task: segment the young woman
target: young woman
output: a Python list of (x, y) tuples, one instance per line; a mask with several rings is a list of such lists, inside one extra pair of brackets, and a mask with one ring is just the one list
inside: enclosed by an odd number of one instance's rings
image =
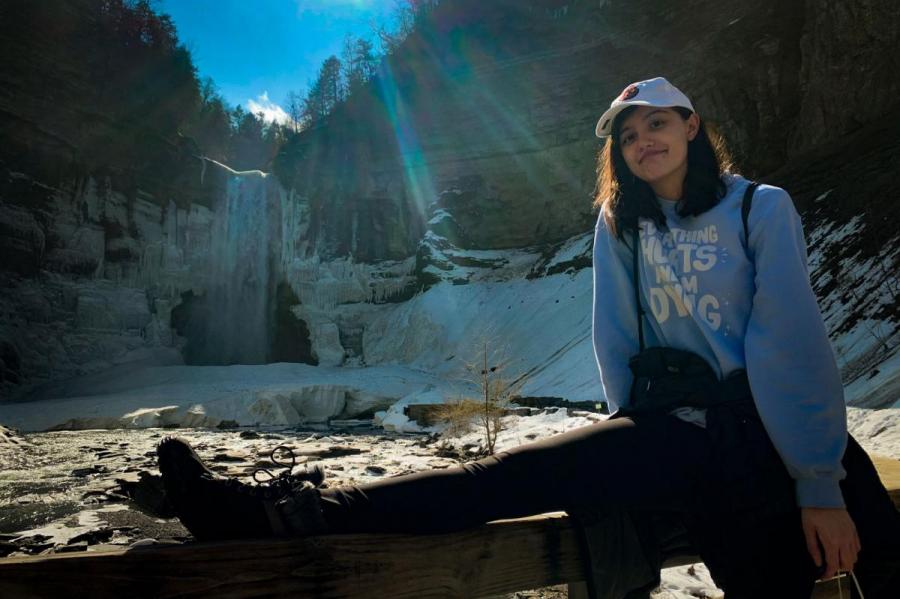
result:
[[(253, 486), (212, 474), (183, 440), (165, 438), (158, 447), (159, 463), (169, 498), (186, 527), (200, 540), (286, 534), (297, 535), (355, 532), (431, 533), (458, 530), (490, 521), (585, 506), (618, 506), (636, 513), (676, 513), (683, 516), (694, 545), (729, 598), (766, 596), (809, 597), (816, 578), (852, 570), (867, 550), (874, 560), (897, 546), (898, 516), (866, 455), (847, 434), (841, 381), (808, 277), (801, 222), (786, 191), (762, 184), (752, 195), (745, 236), (741, 212), (749, 182), (730, 172), (686, 95), (659, 77), (629, 85), (599, 120), (596, 134), (608, 138), (599, 163), (598, 204), (601, 210), (595, 231), (593, 340), (604, 392), (615, 414), (611, 419), (455, 467), (394, 477), (366, 485), (324, 488), (299, 477), (281, 477), (269, 485)], [(651, 362), (665, 365), (663, 376), (645, 376), (641, 369)], [(641, 403), (662, 398), (666, 400), (651, 410)], [(672, 351), (686, 362), (665, 362)], [(889, 586), (873, 573), (869, 580)], [(701, 395), (714, 401), (694, 402)]]

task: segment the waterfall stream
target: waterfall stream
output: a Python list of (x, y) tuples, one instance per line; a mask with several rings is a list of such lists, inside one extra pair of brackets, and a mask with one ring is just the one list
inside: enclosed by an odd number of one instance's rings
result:
[(228, 168), (226, 192), (214, 214), (209, 261), (209, 284), (204, 297), (198, 298), (189, 318), (187, 356), (191, 364), (262, 364), (268, 362), (272, 336), (275, 289), (277, 282), (277, 257), (281, 243), (280, 209), (285, 192), (276, 179), (258, 171), (235, 172)]

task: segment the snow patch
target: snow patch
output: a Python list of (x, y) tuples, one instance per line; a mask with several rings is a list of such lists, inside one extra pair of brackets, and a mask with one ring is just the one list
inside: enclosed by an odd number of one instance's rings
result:
[(70, 396), (43, 399), (40, 403), (41, 410), (36, 410), (34, 403), (4, 404), (0, 419), (7, 425), (26, 431), (38, 431), (54, 429), (79, 430), (98, 428), (214, 427), (228, 421), (244, 426), (272, 425), (289, 426), (308, 423), (324, 423), (333, 418), (351, 418), (364, 413), (386, 408), (396, 400), (428, 385), (449, 395), (454, 386), (432, 374), (399, 366), (386, 366), (358, 369), (315, 367), (303, 364), (282, 364), (254, 366), (167, 366), (128, 370), (120, 380), (107, 380), (102, 386), (92, 377), (69, 381)]

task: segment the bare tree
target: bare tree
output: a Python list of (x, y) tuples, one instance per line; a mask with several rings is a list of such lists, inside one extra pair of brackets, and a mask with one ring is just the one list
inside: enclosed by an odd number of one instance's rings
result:
[(460, 422), (470, 423), (474, 418), (483, 434), (485, 443), (484, 450), (488, 456), (494, 453), (498, 435), (503, 429), (502, 418), (513, 397), (517, 395), (527, 380), (526, 375), (512, 376), (510, 371), (513, 362), (506, 354), (506, 348), (497, 348), (495, 341), (486, 336), (475, 344), (475, 354), (474, 359), (463, 364), (462, 378), (478, 389), (478, 397), (464, 397), (449, 405), (439, 413), (438, 418), (447, 422), (456, 433), (465, 428)]
[(394, 0), (393, 21), (393, 26), (389, 27), (383, 23), (374, 27), (374, 34), (380, 45), (382, 54), (392, 54), (412, 32), (421, 21), (426, 18), (439, 3), (439, 0)]
[[(879, 345), (882, 349), (885, 355), (889, 354), (891, 348), (885, 335), (879, 328), (881, 323), (874, 323), (864, 322), (863, 326), (865, 330)], [(853, 284), (848, 287), (848, 292), (855, 302), (858, 310), (865, 304), (865, 300), (860, 294), (859, 289), (859, 285)]]
[(290, 127), (295, 133), (303, 129), (304, 113), (304, 95), (293, 90), (288, 92), (287, 97), (287, 111), (290, 121)]
[(342, 45), (341, 55), (342, 77), (345, 97), (349, 96), (357, 82), (355, 80), (358, 75), (358, 70), (355, 52), (356, 37), (352, 33), (347, 33), (344, 38)]

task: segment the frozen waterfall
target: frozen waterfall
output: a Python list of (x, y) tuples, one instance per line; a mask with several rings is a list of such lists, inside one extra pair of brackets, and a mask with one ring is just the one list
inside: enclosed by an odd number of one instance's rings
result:
[(277, 265), (272, 262), (281, 243), (279, 210), (285, 193), (277, 180), (259, 171), (237, 172), (228, 169), (226, 193), (214, 211), (209, 268), (209, 283), (205, 296), (196, 300), (190, 316), (192, 332), (187, 350), (190, 363), (223, 364), (262, 364), (267, 362), (273, 325), (275, 287), (277, 283)]

